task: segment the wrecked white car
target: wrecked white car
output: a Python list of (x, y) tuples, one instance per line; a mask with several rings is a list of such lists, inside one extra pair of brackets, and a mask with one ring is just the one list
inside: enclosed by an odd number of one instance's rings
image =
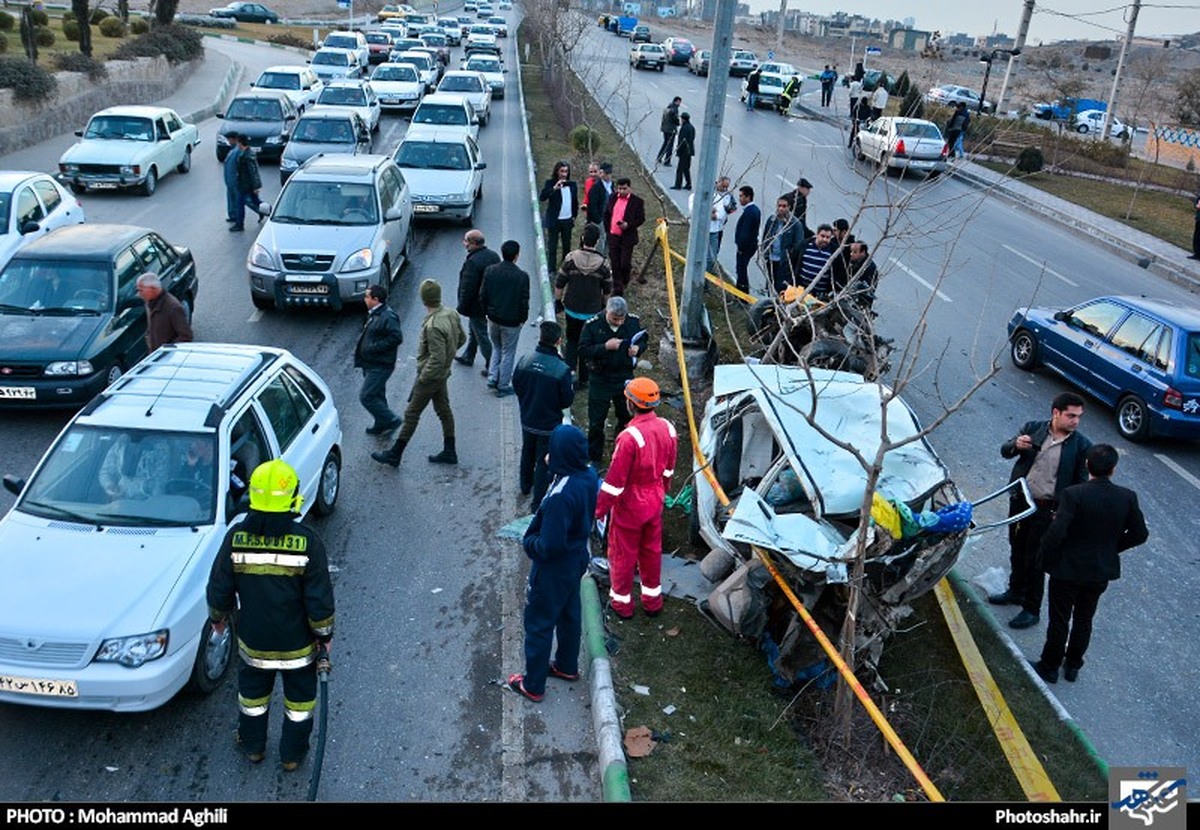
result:
[[(694, 480), (693, 541), (712, 549), (702, 568), (711, 581), (723, 580), (702, 607), (733, 633), (758, 641), (767, 635), (778, 685), (789, 685), (812, 675), (811, 668), (822, 665), (823, 651), (752, 552), (752, 545), (767, 550), (790, 587), (835, 643), (842, 623), (868, 476), (854, 455), (829, 440), (807, 417), (839, 440), (853, 446), (870, 462), (880, 445), (884, 418), (882, 400), (890, 391), (853, 373), (766, 364), (728, 364), (715, 367), (713, 393), (704, 413), (699, 444), (730, 504), (724, 507), (697, 463)], [(913, 516), (963, 506), (968, 519), (951, 532), (919, 532), (896, 539), (874, 522), (870, 523), (864, 583), (855, 629), (860, 661), (874, 666), (882, 650), (883, 640), (910, 611), (908, 604), (932, 588), (954, 565), (967, 535), (971, 509), (927, 440), (919, 438), (887, 452), (875, 491), (892, 504), (906, 506)], [(916, 416), (900, 398), (893, 398), (886, 407), (886, 433), (893, 444), (920, 432)]]

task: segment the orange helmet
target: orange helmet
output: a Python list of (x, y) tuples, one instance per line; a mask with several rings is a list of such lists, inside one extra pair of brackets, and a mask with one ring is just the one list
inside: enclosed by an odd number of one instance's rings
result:
[(626, 398), (637, 406), (646, 409), (657, 407), (660, 402), (660, 390), (656, 382), (647, 377), (638, 377), (626, 382), (624, 393)]

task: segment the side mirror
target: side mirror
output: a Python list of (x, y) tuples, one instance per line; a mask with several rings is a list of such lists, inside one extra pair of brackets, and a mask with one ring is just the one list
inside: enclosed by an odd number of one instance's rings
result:
[(10, 474), (6, 474), (3, 478), (3, 482), (4, 488), (13, 494), (19, 496), (23, 490), (25, 485), (25, 480)]
[(132, 310), (136, 310), (144, 305), (142, 300), (137, 297), (130, 298), (126, 297), (119, 300), (117, 310), (119, 315), (127, 313)]
[(82, 137), (84, 133), (83, 129), (79, 129), (74, 131), (74, 135), (78, 137)]
[(222, 112), (217, 112), (219, 113), (216, 113), (215, 117), (219, 119), (224, 119), (226, 115)]
[(19, 227), (19, 235), (26, 235), (40, 230), (40, 225), (35, 221), (30, 220), (24, 223)]
[(1070, 317), (1070, 312), (1065, 310), (1061, 310), (1053, 313), (1053, 319), (1060, 322), (1068, 320)]
[(481, 162), (476, 163), (475, 168), (477, 170), (481, 170), (486, 169), (487, 165), (486, 162), (479, 161)]
[(390, 207), (385, 211), (384, 218), (385, 222), (388, 222), (400, 220), (403, 216), (403, 212), (401, 208), (397, 207)]

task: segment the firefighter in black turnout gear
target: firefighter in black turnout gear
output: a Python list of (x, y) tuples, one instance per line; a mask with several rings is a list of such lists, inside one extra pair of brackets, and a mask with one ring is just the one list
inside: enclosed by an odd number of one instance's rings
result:
[(236, 739), (250, 761), (257, 763), (265, 757), (269, 705), (277, 671), (282, 675), (285, 713), (280, 741), (280, 757), (284, 771), (296, 770), (308, 749), (317, 697), (317, 660), (320, 645), (327, 647), (333, 635), (334, 601), (326, 551), (317, 534), (296, 520), (301, 501), (297, 474), (287, 462), (277, 459), (260, 464), (250, 477), (250, 511), (230, 527), (212, 568), (207, 588), (207, 599), (214, 630), (220, 636), (237, 608), (236, 632), (243, 665), (239, 675), (239, 724)]

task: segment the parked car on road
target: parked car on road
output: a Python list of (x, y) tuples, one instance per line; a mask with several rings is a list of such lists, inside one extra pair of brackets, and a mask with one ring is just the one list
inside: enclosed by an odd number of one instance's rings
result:
[(394, 153), (394, 157), (408, 184), (412, 200), (415, 219), (456, 219), (469, 226), (473, 223), (475, 207), (483, 192), (483, 171), (486, 166), (475, 140), (459, 131), (446, 131), (436, 127), (414, 126), (406, 134)]
[[(952, 106), (960, 102), (966, 104), (968, 111), (975, 112), (979, 110), (981, 100), (979, 94), (973, 90), (963, 86), (951, 84), (946, 84), (930, 88), (925, 94), (924, 98), (926, 102), (944, 106)], [(995, 106), (994, 102), (983, 102), (983, 112), (988, 113), (994, 112)]]
[(490, 119), (490, 109), (492, 96), (490, 82), (480, 73), (467, 70), (454, 70), (445, 73), (436, 91), (441, 94), (452, 93), (464, 97), (470, 104), (481, 128), (487, 125)]
[(280, 457), (294, 467), (300, 482), (299, 514), (325, 515), (333, 511), (340, 488), (342, 431), (331, 390), (311, 368), (284, 350), (263, 346), (191, 343), (162, 346), (69, 421), (26, 481), (6, 475), (4, 486), (19, 498), (0, 522), (0, 547), (5, 553), (6, 578), (0, 584), (0, 627), (6, 641), (24, 644), (0, 650), (0, 701), (9, 704), (131, 712), (156, 709), (185, 687), (203, 695), (217, 691), (236, 653), (236, 621), (218, 636), (209, 619), (206, 595), (207, 578), (232, 520), (247, 509), (246, 483), (258, 462)]
[(630, 36), (631, 43), (648, 43), (652, 42), (651, 31), (650, 26), (643, 24), (638, 24), (634, 29)]
[(360, 78), (366, 65), (359, 62), (357, 54), (351, 50), (339, 48), (321, 48), (315, 52), (309, 62), (314, 72), (325, 83), (337, 80), (344, 80)]
[(0, 171), (0, 270), (17, 251), (58, 228), (85, 222), (84, 210), (79, 200), (48, 174), (28, 171)]
[(630, 51), (629, 56), (630, 65), (635, 69), (647, 68), (659, 71), (664, 71), (667, 61), (666, 54), (661, 44), (651, 43), (641, 43), (633, 46)]
[(699, 76), (708, 76), (711, 59), (711, 50), (696, 50), (688, 61), (688, 71)]
[(393, 49), (395, 38), (388, 31), (376, 30), (366, 33), (369, 51), (369, 65), (375, 65), (385, 62)]
[(892, 117), (884, 116), (859, 129), (852, 147), (859, 161), (868, 160), (885, 169), (897, 169), (902, 172), (915, 171), (933, 175), (943, 172), (947, 168), (948, 148), (940, 129), (932, 122), (922, 119)]
[(366, 124), (372, 133), (378, 132), (380, 128), (381, 105), (377, 94), (369, 81), (337, 81), (327, 84), (318, 97), (313, 112), (322, 112), (332, 108), (348, 109), (358, 114)]
[(669, 37), (663, 40), (662, 45), (667, 57), (668, 62), (672, 65), (686, 66), (695, 51), (695, 47), (690, 40), (680, 37)]
[(471, 104), (464, 96), (456, 93), (431, 93), (426, 95), (414, 113), (411, 120), (413, 125), (427, 125), (453, 129), (468, 135), (478, 142), (479, 120)]
[(217, 118), (225, 122), (219, 127), (215, 141), (217, 161), (224, 161), (233, 145), (227, 134), (236, 133), (247, 136), (251, 150), (260, 161), (278, 161), (299, 116), (299, 112), (289, 96), (285, 92), (265, 89), (253, 89), (236, 95), (224, 112), (217, 113)]
[(414, 66), (425, 85), (427, 93), (432, 92), (436, 87), (440, 77), (440, 65), (437, 60), (427, 52), (411, 49), (398, 54), (394, 52), (388, 61), (394, 63), (407, 63)]
[(329, 154), (311, 158), (286, 183), (250, 251), (247, 261), (252, 302), (259, 309), (318, 306), (340, 310), (345, 305), (362, 303), (370, 284), (390, 286), (408, 261), (413, 208), (406, 180), (390, 156)]
[(377, 66), (371, 75), (371, 85), (379, 97), (381, 108), (385, 110), (414, 111), (420, 103), (425, 93), (425, 84), (418, 74), (416, 67), (411, 64), (398, 64), (389, 62)]
[(732, 55), (729, 72), (730, 76), (739, 77), (745, 77), (758, 66), (758, 59), (754, 52), (747, 50), (735, 50)]
[[(1083, 134), (1093, 133), (1102, 134), (1106, 111), (1093, 109), (1080, 112), (1072, 118), (1072, 125), (1076, 132)], [(1131, 127), (1120, 121), (1114, 114), (1111, 120), (1110, 135), (1121, 139), (1130, 138), (1133, 132)]]
[(231, 2), (225, 6), (208, 10), (208, 16), (223, 19), (233, 19), (239, 22), (248, 23), (259, 23), (274, 24), (279, 22), (279, 16), (267, 7), (258, 3), (248, 2)]
[(494, 30), (498, 38), (504, 38), (508, 37), (508, 26), (506, 20), (502, 17), (494, 16), (489, 18), (487, 22)]
[(148, 270), (158, 274), (165, 290), (181, 301), (189, 318), (199, 288), (193, 256), (187, 248), (175, 246), (151, 229), (129, 225), (82, 224), (63, 227), (30, 243), (17, 252), (0, 273), (0, 407), (19, 408), (80, 407), (127, 371), (146, 353), (146, 314), (135, 285), (137, 277)]
[[(878, 69), (870, 69), (865, 71), (862, 80), (862, 88), (863, 92), (873, 92), (881, 83), (889, 94), (894, 93), (896, 78), (884, 70)], [(849, 76), (845, 76), (848, 82)]]
[(463, 63), (463, 69), (480, 73), (490, 85), (493, 99), (501, 99), (505, 97), (506, 82), (504, 73), (506, 72), (501, 62), (496, 58), (489, 55), (479, 54), (474, 54)]
[(66, 150), (60, 158), (58, 179), (78, 195), (88, 190), (136, 188), (141, 195), (150, 196), (155, 192), (159, 179), (173, 171), (186, 174), (190, 171), (193, 151), (201, 142), (196, 125), (183, 121), (174, 110), (155, 106), (131, 106), (108, 107), (92, 116), (86, 128), (75, 133), (81, 140)]
[(310, 158), (318, 154), (343, 154), (356, 155), (370, 153), (372, 146), (371, 129), (356, 111), (337, 108), (314, 109), (299, 118), (289, 141), (280, 160), (280, 179), (281, 185)]
[(279, 65), (270, 67), (263, 71), (255, 82), (251, 83), (251, 88), (277, 90), (285, 92), (295, 105), (298, 111), (302, 113), (315, 102), (316, 98), (325, 83), (309, 66), (299, 65)]
[(384, 4), (377, 14), (377, 21), (381, 23), (391, 20), (404, 20), (408, 14), (415, 12), (415, 8), (407, 4)]
[(357, 31), (336, 31), (328, 34), (320, 44), (321, 49), (332, 48), (345, 49), (354, 52), (358, 65), (364, 72), (370, 63), (370, 46), (365, 34)]
[(1022, 370), (1046, 367), (1115, 409), (1117, 430), (1130, 441), (1141, 441), (1154, 436), (1200, 439), (1200, 308), (1184, 306), (1168, 301), (1129, 296), (1105, 296), (1066, 308), (1026, 307), (1017, 309), (1008, 323), (1012, 363)]
[(450, 45), (455, 46), (461, 45), (462, 36), (462, 28), (457, 18), (453, 16), (445, 16), (437, 18), (437, 23), (447, 38)]

